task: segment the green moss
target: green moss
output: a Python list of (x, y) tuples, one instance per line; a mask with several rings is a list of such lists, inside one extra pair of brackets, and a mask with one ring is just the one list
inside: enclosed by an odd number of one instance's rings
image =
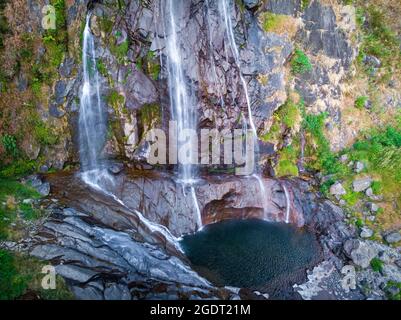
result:
[(265, 12), (260, 15), (261, 19), (262, 27), (265, 32), (272, 32), (276, 31), (277, 28), (281, 27), (288, 18), (288, 16), (276, 14), (269, 12)]
[(124, 96), (120, 95), (116, 90), (111, 90), (111, 91), (107, 97), (106, 100), (109, 106), (110, 105), (114, 110), (118, 115), (121, 109), (124, 113), (127, 112), (125, 108), (124, 107), (125, 100)]
[(107, 35), (111, 34), (112, 30), (113, 30), (114, 22), (110, 19), (107, 17), (105, 16), (100, 18), (100, 27), (103, 32)]
[(41, 145), (46, 146), (53, 145), (57, 143), (58, 142), (58, 138), (57, 134), (55, 134), (54, 130), (47, 125), (39, 116), (37, 113), (33, 113), (28, 121), (28, 124), (32, 127), (33, 133), (36, 139)]
[(114, 55), (120, 64), (124, 62), (126, 59), (128, 53), (129, 47), (129, 41), (127, 40), (120, 44), (121, 45), (116, 45), (117, 39), (114, 39), (113, 43), (111, 43), (110, 48), (111, 53)]
[(364, 223), (362, 219), (361, 218), (357, 218), (357, 220), (355, 222), (356, 227), (360, 228), (360, 229), (364, 227), (365, 224)]
[(289, 129), (293, 129), (298, 122), (302, 120), (302, 113), (301, 111), (303, 102), (296, 104), (290, 99), (288, 99), (285, 104), (280, 107), (273, 115), (273, 123), (268, 133), (265, 134), (260, 137), (261, 140), (267, 142), (278, 142), (281, 137), (282, 130)]
[(361, 198), (361, 194), (348, 190), (347, 194), (342, 196), (342, 199), (345, 200), (348, 205), (352, 207), (356, 205)]
[(313, 68), (311, 63), (307, 55), (302, 51), (298, 49), (296, 49), (293, 57), (291, 60), (291, 66), (293, 74), (303, 74), (312, 71)]
[(382, 190), (383, 190), (382, 183), (378, 181), (374, 181), (372, 184), (371, 188), (372, 188), (374, 194), (378, 195), (381, 194)]
[(298, 141), (294, 141), (292, 145), (282, 149), (278, 154), (278, 162), (275, 168), (276, 175), (279, 177), (290, 176), (299, 176), (299, 171), (297, 166), (297, 162), (299, 154), (299, 146), (297, 142)]
[(151, 126), (154, 123), (160, 122), (161, 118), (161, 112), (160, 105), (156, 104), (145, 104), (140, 110), (138, 114), (142, 127), (147, 127), (149, 130)]
[(157, 58), (154, 52), (153, 51), (149, 51), (147, 57), (147, 74), (149, 74), (154, 81), (158, 80), (161, 69), (161, 67)]
[(309, 7), (310, 3), (310, 0), (301, 0), (301, 10), (304, 10)]
[(66, 9), (65, 0), (51, 0), (49, 3), (55, 7), (56, 15), (56, 30), (46, 30), (43, 36), (43, 42), (46, 48), (46, 61), (50, 67), (57, 68), (59, 67), (63, 60), (65, 55), (68, 50), (68, 37), (67, 28)]
[(108, 71), (105, 64), (104, 63), (101, 59), (98, 59), (97, 62), (96, 66), (99, 73), (104, 77), (108, 77)]
[(293, 128), (297, 121), (301, 117), (300, 112), (300, 111), (297, 105), (290, 100), (286, 100), (288, 101), (278, 110), (278, 114), (284, 125), (288, 128)]
[(370, 264), (374, 272), (381, 272), (383, 268), (384, 264), (384, 262), (378, 258), (373, 258), (375, 259), (372, 259)]

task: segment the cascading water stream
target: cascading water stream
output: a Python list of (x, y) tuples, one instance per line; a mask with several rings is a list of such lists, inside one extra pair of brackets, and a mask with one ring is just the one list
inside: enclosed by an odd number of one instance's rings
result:
[[(112, 192), (107, 191), (107, 187), (114, 186), (114, 179), (108, 172), (107, 168), (104, 167), (99, 160), (100, 154), (105, 143), (107, 126), (107, 120), (104, 114), (100, 92), (100, 83), (98, 71), (96, 67), (96, 54), (93, 36), (90, 29), (90, 21), (91, 15), (87, 14), (86, 23), (83, 36), (83, 52), (82, 56), (83, 66), (83, 84), (80, 102), (79, 127), (79, 142), (82, 179), (85, 183), (94, 189), (112, 198), (122, 206), (131, 211), (127, 205)], [(181, 251), (177, 238), (173, 236), (167, 228), (161, 225), (153, 223), (144, 217), (141, 212), (136, 210), (132, 211), (137, 215), (142, 223), (152, 232), (157, 232), (163, 235), (168, 242), (178, 250)]]
[[(235, 39), (233, 25), (231, 15), (231, 6), (229, 0), (221, 0), (219, 4), (219, 11), (224, 20), (227, 38), (236, 64), (238, 69), (239, 73), (240, 80), (244, 91), (248, 112), (248, 120), (251, 130), (253, 134), (255, 150), (255, 158), (257, 158), (258, 153), (258, 136), (256, 127), (253, 118), (250, 98), (247, 84), (242, 72), (241, 64), (240, 60), (240, 56), (237, 45)], [(264, 183), (262, 179), (261, 175), (256, 172), (251, 176), (256, 179), (259, 185), (261, 197), (263, 208), (265, 215), (266, 220), (267, 218), (267, 206), (266, 191)], [(227, 50), (226, 53), (227, 56)]]
[(107, 121), (101, 99), (99, 75), (96, 66), (96, 56), (93, 36), (90, 29), (90, 23), (91, 15), (87, 14), (86, 23), (83, 35), (83, 51), (82, 55), (83, 71), (83, 83), (80, 101), (79, 124), (79, 148), (82, 176), (83, 181), (94, 188), (102, 190), (102, 182), (113, 182), (107, 171), (103, 168), (99, 160), (106, 138), (107, 130)]
[(180, 0), (168, 0), (164, 3), (161, 3), (162, 12), (164, 23), (164, 32), (167, 37), (166, 47), (167, 51), (167, 67), (172, 118), (177, 123), (177, 146), (178, 150), (189, 143), (191, 146), (187, 151), (187, 157), (188, 163), (181, 163), (179, 166), (179, 181), (183, 186), (184, 192), (189, 192), (193, 202), (193, 206), (196, 211), (198, 228), (202, 228), (202, 220), (194, 186), (197, 177), (197, 173), (193, 163), (197, 163), (197, 152), (193, 152), (195, 143), (187, 140), (188, 129), (196, 131), (197, 125), (196, 108), (195, 97), (186, 80), (182, 63), (183, 49), (179, 40), (180, 27), (178, 24), (179, 20), (182, 16), (184, 1)]

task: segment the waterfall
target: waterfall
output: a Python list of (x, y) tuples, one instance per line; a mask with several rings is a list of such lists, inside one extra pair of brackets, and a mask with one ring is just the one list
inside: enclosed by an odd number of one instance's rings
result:
[(285, 221), (288, 225), (290, 223), (291, 205), (290, 200), (290, 196), (287, 188), (284, 182), (282, 182), (281, 185), (283, 189), (286, 201), (286, 208)]
[(180, 27), (179, 23), (182, 16), (185, 3), (183, 0), (165, 0), (161, 4), (164, 20), (164, 31), (166, 40), (167, 68), (172, 119), (177, 123), (177, 139), (176, 143), (178, 151), (186, 146), (190, 146), (187, 150), (186, 163), (180, 162), (179, 169), (179, 182), (182, 183), (184, 191), (192, 199), (193, 207), (196, 211), (198, 227), (202, 227), (202, 220), (194, 186), (197, 176), (196, 168), (192, 163), (197, 163), (198, 152), (194, 149), (194, 145), (197, 150), (197, 143), (192, 142), (187, 135), (187, 129), (197, 130), (197, 108), (195, 96), (193, 91), (185, 76), (183, 64), (182, 63), (185, 52), (179, 38)]
[[(248, 122), (251, 130), (253, 134), (255, 150), (255, 157), (257, 160), (258, 154), (258, 136), (256, 127), (253, 119), (253, 115), (249, 93), (247, 83), (242, 72), (240, 57), (239, 51), (235, 40), (234, 31), (231, 14), (231, 7), (230, 0), (221, 0), (219, 3), (219, 11), (224, 20), (226, 33), (231, 51), (238, 69), (241, 83), (245, 95), (248, 113)], [(267, 206), (266, 191), (264, 183), (261, 175), (256, 172), (251, 176), (256, 179), (259, 185), (261, 200), (266, 220), (268, 219), (267, 214)], [(228, 55), (226, 49), (226, 57)]]
[(101, 189), (101, 182), (112, 181), (106, 169), (102, 168), (99, 158), (106, 139), (107, 129), (105, 110), (103, 110), (100, 92), (99, 76), (96, 65), (96, 56), (95, 52), (94, 39), (90, 29), (90, 21), (91, 15), (87, 14), (86, 23), (83, 35), (83, 50), (82, 54), (83, 74), (83, 84), (80, 99), (79, 124), (79, 148), (82, 176), (83, 181), (89, 185), (97, 189)]

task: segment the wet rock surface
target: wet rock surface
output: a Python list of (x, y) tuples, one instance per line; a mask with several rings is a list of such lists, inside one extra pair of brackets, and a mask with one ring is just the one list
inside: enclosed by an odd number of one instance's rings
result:
[[(55, 266), (57, 273), (63, 276), (78, 299), (210, 299), (233, 299), (249, 297), (249, 292), (238, 294), (232, 290), (218, 288), (194, 272), (178, 245), (175, 237), (197, 225), (195, 219), (182, 220), (179, 225), (179, 217), (184, 215), (192, 200), (175, 186), (172, 177), (164, 173), (125, 171), (114, 176), (115, 197), (101, 193), (84, 185), (77, 174), (51, 175), (44, 177), (33, 176), (29, 178), (32, 185), (39, 186), (48, 182), (51, 186), (51, 201), (43, 201), (49, 217), (31, 233), (31, 237), (20, 243), (1, 243), (2, 247), (11, 250), (24, 251)], [(265, 179), (268, 200), (267, 207), (271, 221), (283, 221), (287, 200), (282, 188), (284, 183), (288, 190), (291, 222), (316, 234), (321, 247), (321, 262), (307, 273), (303, 270), (286, 279), (279, 279), (285, 286), (276, 287), (273, 282), (259, 290), (261, 297), (267, 294), (272, 299), (356, 299), (385, 298), (388, 293), (383, 289), (389, 281), (400, 281), (401, 275), (400, 265), (401, 253), (399, 248), (391, 248), (373, 241), (359, 239), (357, 230), (347, 224), (343, 210), (332, 203), (319, 197), (308, 182), (299, 179), (285, 180)], [(267, 218), (252, 178), (245, 178), (216, 176), (205, 180), (195, 188), (204, 222), (212, 223), (228, 219)], [(372, 271), (371, 263), (374, 259), (382, 261), (381, 272)], [(142, 197), (136, 198), (139, 193)]]

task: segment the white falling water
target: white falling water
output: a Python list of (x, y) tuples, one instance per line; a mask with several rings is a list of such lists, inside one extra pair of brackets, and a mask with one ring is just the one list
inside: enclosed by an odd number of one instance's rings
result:
[(167, 0), (161, 3), (161, 7), (163, 11), (164, 23), (164, 32), (167, 37), (166, 47), (167, 51), (167, 66), (172, 119), (176, 121), (177, 125), (177, 138), (178, 136), (177, 146), (179, 150), (190, 142), (192, 147), (188, 149), (187, 159), (189, 163), (179, 164), (179, 180), (183, 185), (184, 192), (189, 194), (192, 200), (194, 209), (196, 210), (198, 227), (202, 228), (202, 220), (194, 186), (197, 176), (196, 167), (192, 164), (197, 162), (197, 145), (190, 141), (188, 141), (185, 135), (186, 129), (197, 129), (196, 102), (193, 92), (190, 88), (186, 79), (182, 63), (183, 57), (185, 52), (179, 38), (180, 27), (179, 23), (182, 16), (185, 4), (185, 0)]
[(283, 183), (281, 184), (284, 191), (285, 196), (286, 200), (286, 208), (285, 221), (288, 225), (290, 222), (290, 217), (291, 209), (290, 198), (288, 190), (285, 184), (286, 183)]
[(83, 181), (89, 185), (98, 189), (102, 189), (101, 184), (105, 181), (112, 181), (106, 170), (102, 168), (99, 158), (106, 139), (107, 128), (105, 112), (102, 107), (102, 102), (100, 92), (99, 75), (96, 66), (96, 56), (95, 52), (94, 39), (90, 29), (90, 14), (86, 19), (86, 23), (83, 35), (83, 51), (82, 55), (83, 69), (83, 84), (80, 99), (79, 126), (79, 147), (82, 176)]
[[(243, 75), (240, 60), (240, 56), (237, 45), (235, 40), (234, 31), (231, 14), (231, 5), (230, 0), (221, 0), (219, 4), (219, 11), (224, 20), (226, 32), (231, 51), (238, 69), (241, 83), (244, 91), (248, 112), (248, 122), (254, 138), (255, 142), (254, 144), (255, 148), (255, 155), (259, 154), (258, 153), (258, 136), (256, 127), (253, 118), (253, 116), (247, 83)], [(255, 172), (252, 176), (256, 179), (259, 185), (261, 198), (266, 220), (267, 218), (267, 206), (266, 191), (264, 183), (262, 178), (259, 174)]]

